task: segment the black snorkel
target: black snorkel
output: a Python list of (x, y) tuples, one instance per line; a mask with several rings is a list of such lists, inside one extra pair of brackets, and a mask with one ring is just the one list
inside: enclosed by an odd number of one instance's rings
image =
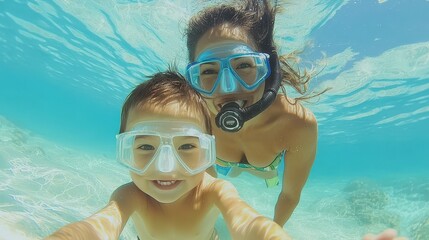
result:
[(262, 112), (271, 105), (274, 101), (281, 84), (282, 80), (282, 72), (281, 70), (277, 52), (273, 50), (270, 55), (270, 60), (271, 74), (265, 82), (266, 86), (265, 87), (264, 93), (260, 100), (250, 106), (242, 108), (235, 102), (231, 102), (224, 105), (221, 109), (217, 115), (215, 119), (216, 125), (224, 131), (229, 132), (236, 132), (240, 130), (243, 126), (245, 122), (251, 119), (256, 116)]

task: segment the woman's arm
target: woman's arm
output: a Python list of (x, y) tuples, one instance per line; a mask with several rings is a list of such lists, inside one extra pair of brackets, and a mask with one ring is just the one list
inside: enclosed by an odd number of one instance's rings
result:
[(136, 206), (133, 202), (132, 186), (129, 183), (118, 188), (112, 195), (109, 203), (105, 207), (89, 217), (81, 221), (69, 224), (61, 228), (45, 239), (50, 240), (83, 239), (93, 240), (96, 239), (118, 239), (129, 217), (134, 211)]
[(263, 216), (258, 213), (240, 198), (234, 186), (230, 183), (223, 180), (217, 180), (214, 184), (214, 193), (216, 206), (219, 208), (227, 225), (233, 239), (259, 240), (262, 239), (266, 240), (277, 239), (282, 239), (289, 240), (291, 239), (285, 231), (277, 224), (271, 220)]
[(292, 214), (299, 202), (301, 193), (310, 173), (315, 158), (317, 146), (317, 123), (312, 113), (307, 112), (303, 121), (297, 121), (293, 130), (288, 132), (288, 138), (291, 141), (287, 143), (287, 152), (285, 158), (285, 165), (283, 180), (282, 190), (279, 195), (275, 208), (274, 221), (281, 226), (285, 224)]

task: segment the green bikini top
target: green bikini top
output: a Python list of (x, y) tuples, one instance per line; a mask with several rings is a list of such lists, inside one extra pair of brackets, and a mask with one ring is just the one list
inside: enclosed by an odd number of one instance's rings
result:
[(217, 168), (218, 172), (224, 175), (227, 175), (230, 169), (230, 168), (234, 167), (245, 168), (249, 168), (258, 171), (265, 172), (272, 171), (276, 171), (276, 176), (272, 178), (265, 179), (266, 185), (268, 187), (273, 187), (279, 185), (279, 179), (277, 171), (277, 169), (280, 164), (282, 159), (284, 159), (286, 151), (282, 151), (268, 166), (262, 167), (258, 167), (245, 163), (228, 162), (223, 160), (219, 158), (216, 159)]

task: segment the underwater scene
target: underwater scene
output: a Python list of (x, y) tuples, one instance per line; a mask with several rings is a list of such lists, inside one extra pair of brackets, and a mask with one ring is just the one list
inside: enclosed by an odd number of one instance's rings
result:
[[(114, 190), (131, 179), (128, 170), (116, 161), (116, 135), (119, 130), (122, 103), (132, 89), (149, 76), (175, 63), (183, 74), (189, 60), (184, 33), (189, 19), (203, 8), (230, 1), (184, 0), (0, 0), (0, 239), (42, 239), (66, 224), (81, 220), (105, 206)], [(400, 235), (415, 240), (429, 240), (429, 0), (287, 0), (281, 1), (283, 9), (276, 17), (274, 36), (279, 52), (284, 54), (299, 50), (299, 65), (317, 73), (309, 86), (311, 92), (329, 91), (302, 103), (315, 114), (318, 122), (318, 144), (316, 158), (298, 205), (284, 228), (294, 239), (309, 240), (361, 239), (366, 232), (376, 233), (388, 228), (397, 229)], [(236, 178), (219, 176), (232, 182), (243, 199), (260, 213), (273, 219), (275, 204), (282, 186), (267, 188), (264, 181), (244, 172)], [(221, 239), (231, 239), (221, 216), (215, 225)], [(119, 239), (138, 239), (130, 220)], [(285, 92), (291, 96), (299, 96), (295, 89), (287, 87)], [(282, 161), (279, 171), (280, 177), (283, 173)]]

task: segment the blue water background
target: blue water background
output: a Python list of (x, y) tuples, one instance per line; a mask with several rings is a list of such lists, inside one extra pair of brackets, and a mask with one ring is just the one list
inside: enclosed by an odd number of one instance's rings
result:
[[(0, 0), (0, 175), (3, 182), (0, 187), (0, 239), (37, 239), (48, 234), (66, 223), (79, 220), (103, 206), (115, 188), (128, 180), (127, 171), (114, 162), (115, 136), (118, 130), (120, 110), (123, 100), (133, 87), (150, 75), (174, 62), (183, 70), (187, 56), (183, 34), (184, 26), (191, 15), (204, 7), (222, 1), (100, 1), (69, 1), (65, 0), (29, 1)], [(328, 87), (332, 89), (305, 105), (315, 113), (319, 123), (319, 143), (316, 161), (298, 207), (285, 228), (297, 239), (358, 239), (364, 232), (393, 227), (412, 239), (428, 239), (429, 229), (429, 23), (429, 0), (350, 1), (295, 0), (288, 2), (276, 21), (276, 40), (282, 53), (304, 48), (300, 66), (315, 67), (317, 74), (310, 87), (317, 92)], [(272, 218), (274, 201), (280, 189), (265, 189), (262, 181), (246, 175), (232, 180), (246, 200), (259, 211)], [(124, 233), (123, 239), (135, 238), (130, 226)], [(295, 95), (291, 88), (287, 94)]]

